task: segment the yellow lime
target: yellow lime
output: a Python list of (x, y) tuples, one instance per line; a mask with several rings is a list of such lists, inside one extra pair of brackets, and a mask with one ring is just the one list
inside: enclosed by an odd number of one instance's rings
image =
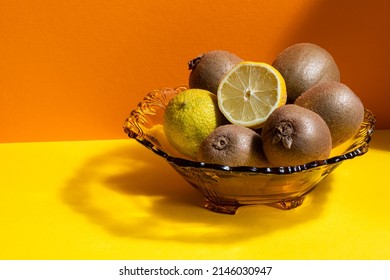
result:
[(195, 159), (200, 145), (207, 136), (217, 127), (227, 122), (223, 115), (219, 110), (216, 95), (206, 90), (198, 89), (188, 89), (174, 96), (169, 102), (165, 111), (164, 118), (164, 131), (168, 140), (175, 149), (179, 152), (191, 159)]
[(279, 72), (273, 67), (267, 63), (246, 61), (240, 63), (230, 70), (222, 79), (219, 85), (217, 94), (218, 98), (218, 104), (221, 111), (231, 123), (252, 128), (257, 128), (262, 127), (270, 114), (277, 108), (285, 104), (287, 97), (285, 81)]

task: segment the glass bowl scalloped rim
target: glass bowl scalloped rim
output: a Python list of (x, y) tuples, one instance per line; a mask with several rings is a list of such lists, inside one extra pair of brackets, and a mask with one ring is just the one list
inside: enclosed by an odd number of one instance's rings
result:
[[(290, 174), (300, 172), (327, 165), (331, 165), (337, 163), (363, 155), (368, 151), (370, 141), (374, 132), (376, 120), (375, 117), (371, 111), (365, 108), (364, 120), (358, 132), (358, 133), (365, 132), (362, 143), (352, 150), (344, 153), (340, 155), (334, 156), (324, 160), (319, 160), (306, 163), (307, 164), (293, 166), (271, 167), (238, 166), (230, 166), (194, 161), (187, 159), (171, 156), (162, 150), (158, 148), (150, 141), (141, 136), (136, 132), (125, 126), (125, 131), (129, 138), (133, 138), (141, 144), (151, 150), (159, 156), (164, 158), (169, 162), (181, 167), (187, 167), (209, 169), (221, 171), (243, 172), (265, 174)], [(129, 119), (136, 114), (137, 109), (132, 111), (127, 119)], [(145, 101), (145, 99), (138, 105), (138, 109), (140, 109), (140, 104)]]

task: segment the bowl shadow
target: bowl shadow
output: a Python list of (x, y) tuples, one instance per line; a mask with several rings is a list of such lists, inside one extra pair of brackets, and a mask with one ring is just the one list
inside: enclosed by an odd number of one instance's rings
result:
[(332, 174), (321, 182), (314, 191), (307, 195), (304, 202), (300, 207), (290, 210), (282, 210), (263, 205), (249, 206), (240, 207), (235, 215), (228, 215), (215, 213), (203, 208), (204, 198), (193, 188), (163, 159), (154, 154), (133, 140), (129, 140), (110, 151), (99, 154), (88, 160), (66, 184), (62, 190), (61, 196), (63, 201), (76, 212), (86, 217), (87, 221), (96, 225), (115, 236), (134, 238), (158, 240), (176, 240), (184, 242), (213, 243), (232, 243), (265, 235), (278, 230), (287, 230), (292, 227), (302, 225), (311, 220), (319, 218), (328, 199), (328, 194), (332, 187)]

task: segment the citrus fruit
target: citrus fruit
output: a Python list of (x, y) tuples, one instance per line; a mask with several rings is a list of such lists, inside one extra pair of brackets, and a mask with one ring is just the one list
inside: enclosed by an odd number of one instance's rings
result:
[(218, 105), (221, 111), (224, 115), (231, 123), (251, 128), (261, 128), (270, 114), (277, 108), (285, 104), (287, 98), (285, 81), (279, 72), (273, 67), (266, 63), (245, 61), (238, 64), (227, 73), (222, 79), (219, 85), (217, 93), (218, 101)]
[(178, 152), (191, 159), (195, 159), (200, 145), (207, 136), (217, 127), (226, 123), (226, 120), (218, 108), (217, 99), (216, 95), (206, 90), (200, 89), (188, 89), (178, 94), (171, 99), (168, 104), (164, 114), (164, 131), (169, 142)]

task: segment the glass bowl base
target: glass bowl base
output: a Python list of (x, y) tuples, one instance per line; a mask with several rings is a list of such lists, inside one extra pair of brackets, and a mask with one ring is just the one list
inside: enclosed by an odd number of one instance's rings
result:
[[(243, 206), (250, 205), (255, 205), (253, 204), (238, 204), (240, 203), (232, 204), (223, 204), (214, 202), (206, 198), (203, 206), (208, 210), (218, 213), (223, 214), (228, 214), (232, 215), (236, 214), (238, 208)], [(290, 210), (300, 206), (303, 202), (304, 200), (304, 196), (300, 196), (300, 197), (291, 198), (283, 200), (281, 200), (277, 202), (264, 204), (264, 205), (272, 207), (283, 210)]]
[(299, 196), (301, 197), (296, 197), (294, 198), (282, 200), (274, 203), (266, 204), (266, 205), (277, 208), (283, 210), (290, 210), (300, 206), (303, 202), (305, 197), (303, 196)]
[(203, 206), (208, 210), (212, 211), (213, 212), (224, 214), (227, 214), (234, 215), (239, 207), (244, 205), (238, 204), (221, 204), (215, 203), (207, 199), (206, 199)]

